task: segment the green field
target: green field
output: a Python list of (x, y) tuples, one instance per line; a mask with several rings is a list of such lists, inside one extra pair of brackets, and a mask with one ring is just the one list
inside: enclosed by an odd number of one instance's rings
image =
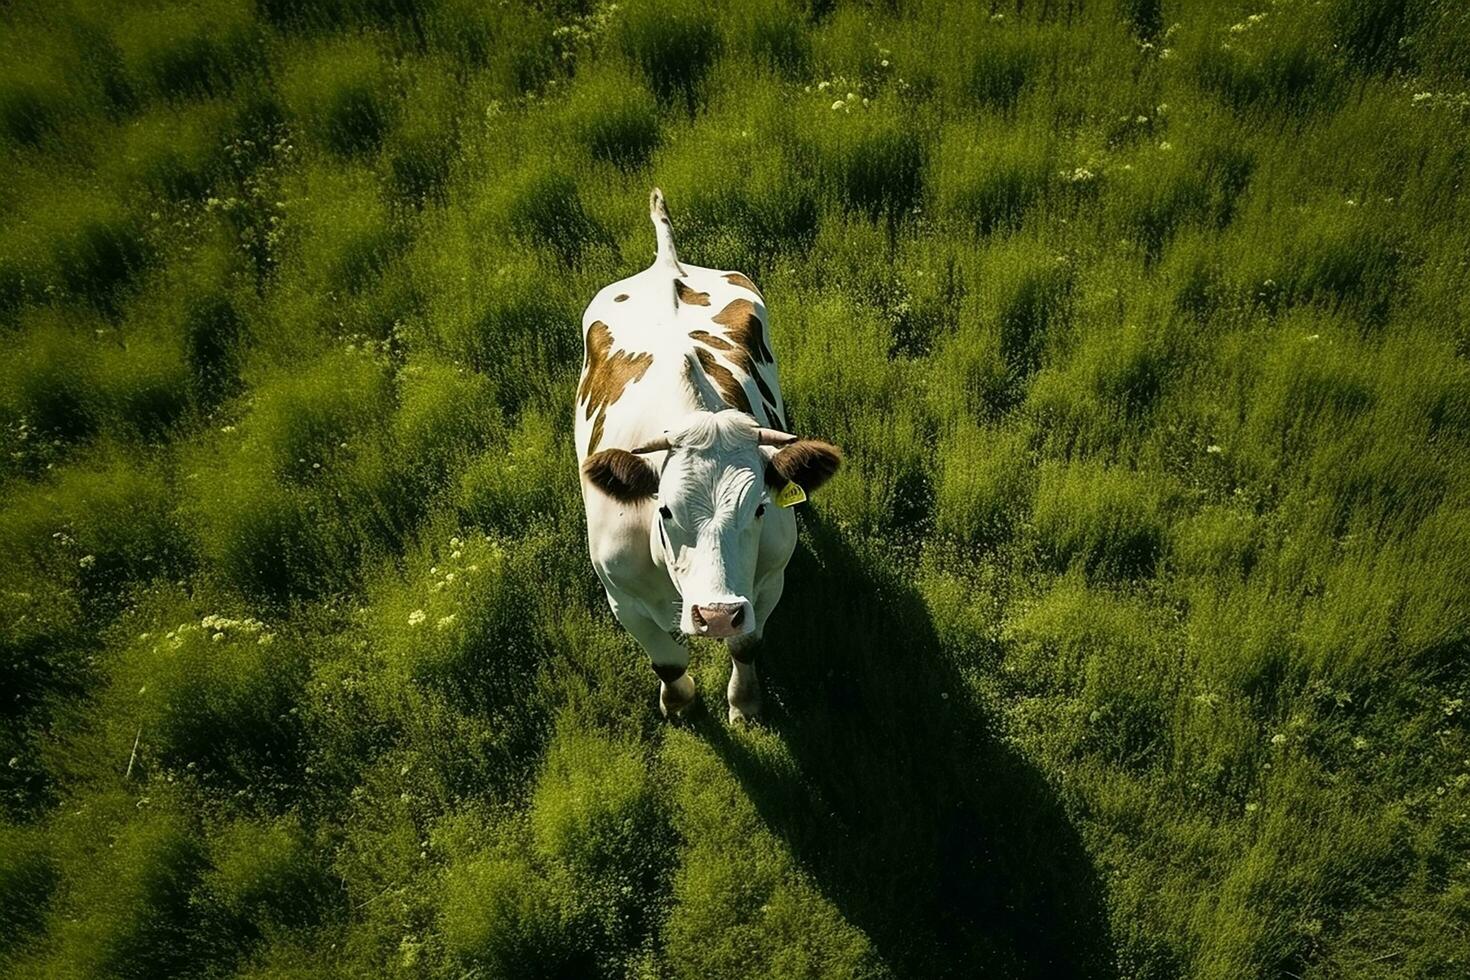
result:
[[(1000, 0), (959, 2), (748, 0), (711, 14), (690, 3), (570, 0), (15, 0), (0, 7), (0, 975), (7, 977), (1466, 977), (1470, 958), (1470, 9), (1460, 0)], [(704, 703), (688, 726), (662, 723), (647, 659), (612, 618), (588, 560), (571, 431), (586, 301), (654, 256), (647, 194), (664, 189), (685, 260), (747, 273), (762, 286), (793, 430), (843, 446), (847, 464), (800, 512), (801, 540), (762, 658), (765, 724), (724, 723), (725, 651), (697, 640), (691, 668)]]

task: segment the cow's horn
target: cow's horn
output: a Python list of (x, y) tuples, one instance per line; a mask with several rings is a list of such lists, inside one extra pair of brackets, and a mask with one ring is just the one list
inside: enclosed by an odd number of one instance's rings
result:
[(664, 435), (648, 442), (631, 450), (632, 454), (644, 454), (662, 451), (667, 451), (672, 448), (670, 440), (668, 436)]
[(798, 440), (796, 435), (773, 429), (760, 427), (756, 430), (758, 434), (758, 444), (764, 446), (778, 446), (790, 444)]

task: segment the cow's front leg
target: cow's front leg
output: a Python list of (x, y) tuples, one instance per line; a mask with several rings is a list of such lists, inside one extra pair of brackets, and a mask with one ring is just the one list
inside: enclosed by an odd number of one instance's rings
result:
[(687, 670), (689, 656), (686, 639), (680, 634), (671, 634), (659, 626), (657, 622), (641, 614), (620, 610), (617, 614), (619, 620), (633, 635), (648, 654), (655, 672), (660, 680), (660, 710), (664, 717), (672, 719), (682, 715), (696, 699), (697, 689)]
[(759, 717), (762, 707), (762, 693), (755, 663), (755, 654), (759, 644), (759, 634), (752, 633), (729, 641), (727, 645), (732, 660), (732, 673), (727, 687), (728, 717), (731, 723), (752, 721)]
[(784, 588), (784, 564), (762, 577), (756, 591), (755, 606), (755, 628), (753, 632), (727, 641), (732, 663), (732, 673), (727, 687), (728, 717), (731, 723), (756, 720), (762, 711), (762, 692), (755, 661), (767, 620), (778, 604)]
[(654, 668), (660, 677), (660, 711), (664, 717), (672, 720), (683, 715), (696, 699), (697, 689), (686, 668), (655, 664)]

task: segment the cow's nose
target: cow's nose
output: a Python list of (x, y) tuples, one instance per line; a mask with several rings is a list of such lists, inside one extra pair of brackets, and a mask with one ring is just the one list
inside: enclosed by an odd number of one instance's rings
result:
[(727, 603), (709, 603), (691, 606), (691, 617), (696, 631), (702, 635), (713, 637), (726, 637), (738, 635), (742, 632), (748, 617), (748, 602), (729, 602)]

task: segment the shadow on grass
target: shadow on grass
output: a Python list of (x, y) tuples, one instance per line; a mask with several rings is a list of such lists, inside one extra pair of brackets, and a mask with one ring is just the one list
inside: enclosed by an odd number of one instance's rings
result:
[(760, 656), (769, 720), (795, 759), (800, 775), (774, 770), (708, 712), (694, 724), (740, 780), (768, 826), (780, 836), (846, 918), (866, 932), (885, 961), (902, 976), (1107, 976), (1115, 973), (1099, 878), (1060, 804), (1033, 765), (996, 738), (986, 717), (966, 694), (966, 685), (946, 659), (921, 598), (912, 586), (857, 554), (838, 530), (806, 514), (801, 545), (788, 571), (787, 589)]

